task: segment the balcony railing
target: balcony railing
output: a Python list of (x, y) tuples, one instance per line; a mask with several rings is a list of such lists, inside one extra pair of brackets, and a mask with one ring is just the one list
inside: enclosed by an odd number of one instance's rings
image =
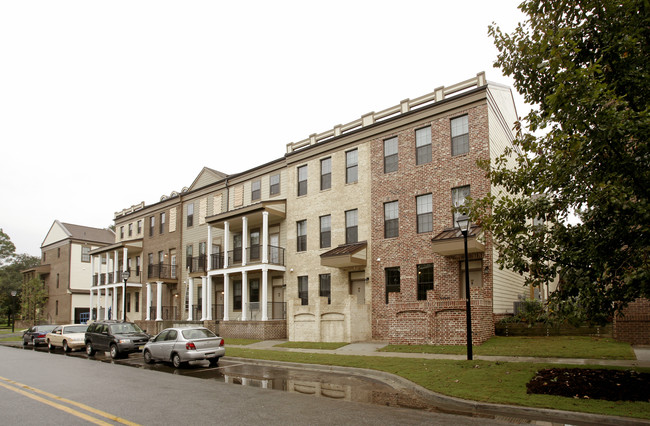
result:
[(177, 276), (176, 265), (162, 264), (153, 264), (148, 266), (148, 278), (174, 279), (178, 277)]
[[(286, 319), (286, 302), (268, 302), (267, 307), (267, 315), (269, 320), (277, 320)], [(258, 302), (253, 302), (249, 304), (249, 314), (250, 320), (256, 321), (261, 320), (261, 304)], [(211, 306), (212, 312), (212, 319), (218, 321), (223, 320), (224, 314), (224, 304), (214, 304)], [(202, 318), (202, 309), (201, 305), (193, 305), (193, 320), (198, 320)], [(153, 319), (155, 316), (155, 308), (153, 308), (152, 315), (151, 313)], [(240, 314), (235, 313), (235, 317)]]
[[(161, 320), (181, 320), (179, 312), (178, 307), (174, 306), (161, 306)], [(150, 319), (157, 319), (157, 306), (152, 306), (150, 309)]]
[[(285, 248), (274, 246), (268, 246), (268, 264), (284, 265), (285, 257)], [(262, 263), (262, 245), (257, 245), (246, 248), (246, 264), (255, 264)], [(238, 266), (242, 265), (242, 249), (238, 248), (227, 252), (229, 266)], [(212, 269), (223, 269), (223, 253), (212, 257), (213, 260)]]
[(197, 257), (188, 258), (188, 264), (190, 268), (190, 273), (197, 272), (207, 272), (207, 255), (201, 255)]

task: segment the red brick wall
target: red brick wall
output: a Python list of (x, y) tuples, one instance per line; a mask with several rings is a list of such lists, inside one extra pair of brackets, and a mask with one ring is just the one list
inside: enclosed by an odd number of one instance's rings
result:
[(634, 345), (650, 345), (650, 299), (640, 298), (629, 304), (627, 308), (623, 310), (622, 315), (615, 316), (613, 327), (613, 335), (616, 340), (628, 342)]
[[(488, 130), (488, 111), (485, 103), (442, 114), (395, 132), (385, 134), (371, 142), (372, 210), (372, 334), (374, 339), (388, 340), (392, 343), (419, 344), (466, 344), (465, 300), (460, 298), (460, 257), (445, 257), (433, 253), (431, 239), (445, 229), (452, 227), (452, 188), (469, 185), (472, 197), (484, 196), (491, 187), (484, 173), (476, 165), (477, 159), (489, 159)], [(491, 267), (482, 275), (483, 285), (472, 289), (473, 343), (481, 343), (494, 334), (492, 311), (492, 245), (490, 237), (486, 237), (483, 265)], [(470, 147), (470, 153), (451, 157), (450, 118), (468, 114)], [(416, 196), (432, 193), (433, 209), (433, 232), (417, 234)], [(416, 166), (415, 130), (426, 126), (432, 127), (432, 162)], [(417, 264), (434, 263), (434, 290), (429, 292), (426, 301), (417, 301)], [(399, 201), (399, 237), (384, 239), (384, 202)], [(383, 173), (383, 140), (398, 135), (398, 172)], [(388, 267), (400, 267), (400, 293), (390, 293), (389, 303), (386, 302), (384, 270)]]

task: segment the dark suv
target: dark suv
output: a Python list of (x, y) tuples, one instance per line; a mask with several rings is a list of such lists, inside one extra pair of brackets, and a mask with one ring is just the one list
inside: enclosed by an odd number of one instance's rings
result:
[(106, 321), (98, 321), (89, 325), (85, 333), (85, 342), (86, 352), (88, 356), (92, 356), (98, 351), (109, 351), (112, 359), (121, 357), (133, 352), (139, 352), (149, 340), (150, 336), (134, 323), (119, 321), (110, 320)]

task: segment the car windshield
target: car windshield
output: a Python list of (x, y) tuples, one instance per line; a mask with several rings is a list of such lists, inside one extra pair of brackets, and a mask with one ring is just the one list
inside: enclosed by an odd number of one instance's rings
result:
[(110, 330), (112, 334), (125, 334), (138, 333), (142, 333), (142, 331), (136, 324), (130, 323), (125, 323), (123, 324), (114, 324), (110, 325)]
[(56, 325), (51, 325), (53, 326), (38, 326), (35, 330), (35, 331), (44, 332), (49, 332), (56, 328)]
[(182, 334), (185, 339), (195, 339), (210, 338), (217, 337), (214, 333), (207, 329), (187, 329), (189, 330), (184, 330), (183, 329)]
[(86, 325), (79, 325), (77, 326), (73, 326), (65, 327), (63, 331), (65, 333), (84, 333), (86, 330), (88, 326)]

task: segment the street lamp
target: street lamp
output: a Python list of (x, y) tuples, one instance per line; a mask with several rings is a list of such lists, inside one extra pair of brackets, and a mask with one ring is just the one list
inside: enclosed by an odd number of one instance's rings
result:
[(469, 268), (467, 239), (471, 223), (469, 216), (463, 215), (458, 217), (456, 221), (464, 238), (465, 269), (465, 280), (466, 302), (467, 339), (467, 360), (473, 360), (472, 347), (471, 311), (470, 285), (469, 272)]
[(122, 320), (126, 322), (126, 301), (127, 281), (130, 276), (130, 272), (127, 270), (122, 272), (122, 277), (124, 281), (123, 296), (122, 305)]
[(12, 333), (16, 332), (15, 331), (15, 297), (16, 297), (18, 293), (14, 290), (15, 291), (11, 291), (11, 297), (12, 295), (11, 304), (12, 324)]

